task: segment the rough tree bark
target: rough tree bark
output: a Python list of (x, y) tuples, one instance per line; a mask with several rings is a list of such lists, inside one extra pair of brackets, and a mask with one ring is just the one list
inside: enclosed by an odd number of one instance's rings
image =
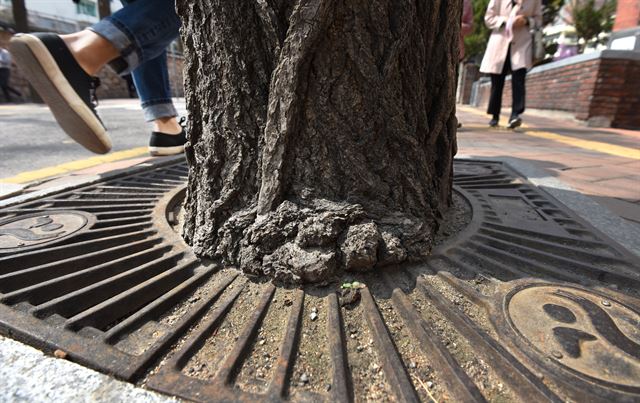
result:
[(187, 156), (190, 168), (183, 236), (199, 255), (220, 259), (249, 273), (263, 274), (290, 282), (314, 282), (326, 280), (346, 270), (363, 271), (428, 255), (443, 211), (450, 205), (456, 125), (454, 99), (461, 1), (431, 0), (179, 0), (176, 7), (183, 21), (182, 36), (186, 54), (186, 99), (190, 117)]

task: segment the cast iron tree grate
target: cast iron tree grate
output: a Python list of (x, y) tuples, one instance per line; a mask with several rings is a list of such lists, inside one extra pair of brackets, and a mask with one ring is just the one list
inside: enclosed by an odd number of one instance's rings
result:
[(427, 263), (393, 267), (370, 274), (356, 274), (335, 285), (286, 288), (196, 259), (172, 228), (188, 170), (183, 160), (170, 160), (136, 172), (5, 208), (0, 213), (0, 332), (48, 351), (63, 350), (73, 361), (165, 393), (200, 401), (258, 400), (325, 401), (380, 400), (417, 401), (549, 400), (634, 401), (640, 400), (640, 312), (637, 292), (640, 279), (638, 259), (592, 228), (558, 202), (499, 162), (456, 161), (456, 207), (470, 216), (465, 228), (439, 245)]

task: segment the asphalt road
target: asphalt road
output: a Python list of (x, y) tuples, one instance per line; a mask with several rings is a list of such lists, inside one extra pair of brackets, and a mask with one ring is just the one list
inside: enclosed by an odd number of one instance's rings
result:
[[(0, 179), (14, 176), (20, 173), (58, 165), (64, 163), (89, 158), (96, 155), (77, 144), (61, 130), (46, 106), (33, 104), (22, 104), (14, 105), (0, 104)], [(118, 151), (147, 146), (150, 130), (150, 126), (145, 122), (137, 99), (102, 100), (97, 110), (108, 129), (113, 142), (113, 151)], [(184, 115), (184, 103), (182, 99), (175, 103), (180, 113)]]

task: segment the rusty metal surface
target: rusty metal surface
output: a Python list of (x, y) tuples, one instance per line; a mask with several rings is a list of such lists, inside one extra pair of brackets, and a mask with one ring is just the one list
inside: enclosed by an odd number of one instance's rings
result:
[[(183, 196), (186, 166), (179, 162), (23, 203), (0, 211), (0, 332), (48, 351), (63, 349), (71, 360), (158, 391), (196, 401), (579, 401), (640, 401), (640, 265), (637, 258), (591, 227), (558, 202), (498, 162), (456, 161), (455, 187), (458, 201), (473, 213), (465, 228), (439, 245), (427, 263), (388, 268), (375, 273), (353, 275), (336, 284), (291, 289), (248, 278), (232, 269), (198, 261), (174, 231), (176, 206)], [(346, 292), (339, 285), (361, 283)]]

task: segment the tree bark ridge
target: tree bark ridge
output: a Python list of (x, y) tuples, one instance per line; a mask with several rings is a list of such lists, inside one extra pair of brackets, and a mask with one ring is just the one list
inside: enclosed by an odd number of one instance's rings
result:
[(190, 167), (184, 236), (199, 255), (218, 258), (249, 273), (264, 274), (292, 282), (323, 281), (345, 270), (370, 270), (377, 266), (428, 256), (442, 213), (450, 202), (456, 125), (454, 104), (460, 7), (459, 2), (372, 0), (204, 0), (196, 2), (180, 0), (176, 3), (182, 19), (186, 58), (186, 90), (190, 121), (187, 155)]

